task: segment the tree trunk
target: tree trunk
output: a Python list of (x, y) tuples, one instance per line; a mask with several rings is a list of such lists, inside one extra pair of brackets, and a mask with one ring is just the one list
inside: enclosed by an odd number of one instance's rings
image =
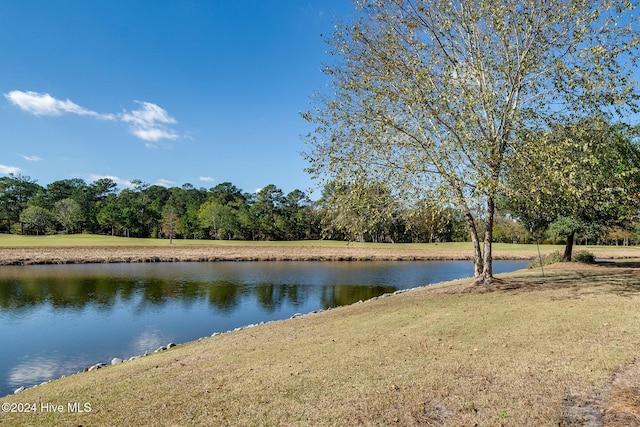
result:
[(470, 234), (474, 250), (474, 277), (476, 280), (480, 279), (483, 274), (483, 261), (481, 248), (477, 229), (472, 213), (466, 205), (463, 205), (462, 207), (467, 225), (468, 230)]
[(492, 263), (492, 239), (495, 210), (495, 204), (492, 196), (487, 199), (487, 207), (485, 223), (484, 240), (483, 269), (482, 280), (485, 285), (489, 285), (493, 282)]
[(562, 262), (571, 262), (572, 258), (572, 252), (574, 241), (575, 231), (573, 231), (567, 236), (565, 249), (563, 257)]

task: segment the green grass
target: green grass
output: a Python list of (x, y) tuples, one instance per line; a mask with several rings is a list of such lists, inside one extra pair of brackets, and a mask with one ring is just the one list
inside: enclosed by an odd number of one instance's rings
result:
[[(472, 250), (471, 242), (422, 243), (367, 243), (325, 240), (279, 241), (198, 240), (188, 239), (174, 239), (173, 244), (180, 246), (196, 246), (209, 245), (232, 246), (298, 246), (335, 247), (378, 248), (441, 250), (455, 251), (464, 250)], [(168, 239), (136, 238), (131, 238), (84, 234), (36, 236), (25, 236), (9, 234), (0, 234), (0, 247), (54, 246), (167, 246)], [(494, 243), (493, 247), (497, 250), (528, 251), (535, 249), (535, 245), (525, 244), (516, 244)], [(560, 250), (563, 246), (553, 245), (544, 245), (543, 250)]]

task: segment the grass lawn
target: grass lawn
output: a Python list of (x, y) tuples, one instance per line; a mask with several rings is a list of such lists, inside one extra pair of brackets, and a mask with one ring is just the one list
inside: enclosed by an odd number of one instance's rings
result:
[[(640, 357), (640, 264), (627, 261), (595, 266), (560, 264), (546, 268), (544, 279), (537, 270), (520, 271), (502, 276), (497, 290), (489, 292), (462, 292), (465, 282), (452, 282), (283, 321), (265, 324), (204, 339), (119, 365), (71, 376), (0, 399), (0, 403), (36, 403), (36, 413), (1, 413), (0, 425), (147, 425), (151, 426), (218, 425), (343, 426), (347, 425), (546, 426), (592, 425), (590, 420), (614, 426), (630, 426), (637, 415), (639, 367), (633, 363)], [(78, 413), (65, 410), (71, 402), (89, 403), (91, 412)], [(65, 407), (64, 413), (40, 410), (40, 405), (47, 402)]]
[[(279, 241), (213, 240), (174, 239), (172, 244), (176, 246), (273, 246), (310, 246), (331, 248), (340, 247), (347, 247), (381, 249), (418, 249), (438, 251), (447, 251), (472, 250), (471, 242), (419, 243), (367, 243), (323, 240)], [(165, 246), (169, 244), (169, 239), (136, 238), (83, 234), (35, 236), (25, 236), (0, 233), (0, 247), (19, 247), (40, 246), (44, 247), (93, 246)], [(535, 244), (521, 244), (493, 243), (493, 249), (500, 251), (537, 251)], [(634, 247), (582, 245), (576, 245), (575, 250), (585, 249), (590, 251), (597, 250), (608, 251), (612, 253), (625, 249), (634, 249), (640, 257), (640, 248)], [(564, 245), (539, 245), (542, 251), (564, 251)]]
[[(340, 247), (373, 248), (381, 249), (388, 248), (446, 250), (462, 250), (473, 249), (470, 242), (455, 242), (424, 244), (411, 244), (367, 243), (324, 240), (278, 241), (258, 241), (174, 239), (172, 244), (178, 246), (290, 246), (315, 246), (331, 248)], [(9, 234), (0, 234), (0, 247), (14, 247), (37, 246), (49, 247), (56, 246), (66, 247), (71, 246), (168, 246), (169, 239), (131, 238), (84, 234), (35, 236), (25, 236)], [(531, 250), (533, 246), (523, 244), (517, 245), (495, 243), (496, 248), (502, 247), (514, 250)], [(553, 250), (559, 250), (563, 246), (553, 246)]]

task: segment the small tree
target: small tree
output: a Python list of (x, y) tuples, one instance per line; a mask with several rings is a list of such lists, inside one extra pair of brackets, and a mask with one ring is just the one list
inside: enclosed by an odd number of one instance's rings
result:
[(45, 234), (47, 230), (51, 228), (53, 225), (54, 218), (50, 211), (44, 208), (37, 206), (30, 206), (25, 208), (20, 215), (20, 222), (23, 223), (27, 232), (35, 232), (36, 235)]
[(161, 228), (164, 234), (169, 236), (170, 241), (171, 245), (179, 224), (180, 219), (177, 215), (176, 210), (172, 205), (166, 205), (163, 211)]
[(83, 220), (82, 209), (80, 205), (74, 200), (69, 198), (65, 198), (55, 203), (53, 214), (56, 220), (65, 228), (65, 232), (68, 233), (72, 230)]

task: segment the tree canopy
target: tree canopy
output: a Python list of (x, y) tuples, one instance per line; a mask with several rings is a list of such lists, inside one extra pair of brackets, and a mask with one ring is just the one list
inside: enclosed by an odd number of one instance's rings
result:
[[(570, 261), (575, 234), (580, 231), (597, 235), (600, 230), (632, 221), (636, 218), (640, 209), (640, 147), (638, 143), (638, 129), (621, 124), (613, 125), (600, 116), (574, 122), (555, 125), (543, 132), (532, 132), (523, 137), (524, 144), (519, 148), (520, 154), (505, 170), (506, 208), (532, 230), (543, 230), (550, 226), (552, 233), (566, 238), (565, 261)], [(541, 142), (545, 147), (544, 151), (539, 149)]]
[(356, 20), (338, 25), (329, 40), (334, 60), (324, 68), (329, 81), (329, 91), (317, 93), (315, 109), (303, 115), (318, 127), (309, 137), (309, 169), (317, 178), (337, 181), (363, 177), (393, 189), (395, 193), (415, 200), (417, 195), (457, 206), (462, 212), (474, 246), (474, 275), (479, 283), (490, 284), (493, 280), (491, 247), (496, 206), (503, 170), (519, 153), (521, 129), (547, 129), (553, 122), (592, 115), (597, 112), (624, 113), (635, 109), (636, 95), (631, 66), (635, 65), (638, 40), (637, 23), (629, 18), (633, 5), (626, 1), (503, 0), (459, 1), (437, 0), (363, 0), (354, 2), (360, 11)]

